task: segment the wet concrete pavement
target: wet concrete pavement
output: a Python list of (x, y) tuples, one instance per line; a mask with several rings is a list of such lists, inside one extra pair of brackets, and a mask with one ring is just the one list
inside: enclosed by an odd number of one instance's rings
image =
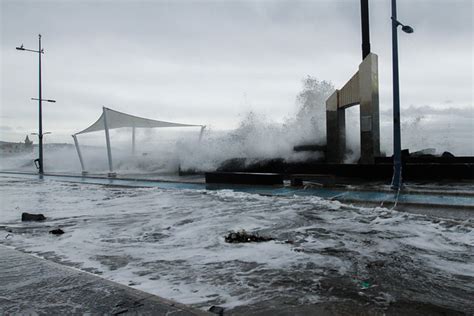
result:
[(116, 315), (120, 314), (161, 315), (210, 315), (208, 313), (168, 300), (101, 278), (97, 276), (68, 267), (5, 247), (0, 245), (0, 315), (17, 314), (52, 314), (56, 315), (77, 314), (105, 314)]

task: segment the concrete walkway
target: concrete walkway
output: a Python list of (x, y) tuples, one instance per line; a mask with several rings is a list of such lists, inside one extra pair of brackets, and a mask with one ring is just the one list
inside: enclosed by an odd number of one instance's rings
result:
[(386, 185), (374, 182), (355, 183), (350, 185), (327, 187), (309, 182), (307, 187), (277, 186), (263, 186), (224, 184), (204, 184), (197, 178), (190, 182), (180, 177), (168, 177), (166, 181), (155, 178), (112, 178), (93, 176), (95, 177), (61, 174), (46, 174), (41, 177), (37, 174), (0, 171), (0, 177), (12, 177), (30, 179), (46, 179), (56, 181), (89, 184), (134, 187), (153, 187), (165, 189), (213, 190), (230, 189), (235, 191), (256, 194), (278, 196), (316, 196), (322, 198), (365, 207), (374, 207), (379, 206), (383, 203), (384, 207), (391, 208), (396, 204), (396, 210), (419, 214), (462, 220), (472, 218), (474, 211), (474, 182), (468, 181), (457, 183), (445, 183), (441, 185), (435, 183), (422, 185), (407, 185), (398, 195)]
[(17, 251), (0, 245), (0, 315), (17, 314), (27, 314), (31, 315), (44, 314), (53, 315), (86, 314), (116, 315), (120, 314), (161, 315), (210, 315), (209, 313), (198, 310), (104, 279), (100, 277)]

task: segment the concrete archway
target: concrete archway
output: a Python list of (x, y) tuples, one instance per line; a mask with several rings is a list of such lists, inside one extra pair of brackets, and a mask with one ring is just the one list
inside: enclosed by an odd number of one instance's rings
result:
[(375, 157), (380, 155), (380, 130), (379, 107), (378, 66), (378, 56), (370, 52), (359, 66), (359, 70), (352, 77), (340, 90), (336, 90), (326, 101), (327, 145), (326, 157), (328, 162), (333, 163), (343, 163), (346, 149), (345, 128), (345, 109), (358, 104), (360, 105), (360, 148), (361, 156), (360, 162), (364, 164), (373, 164)]

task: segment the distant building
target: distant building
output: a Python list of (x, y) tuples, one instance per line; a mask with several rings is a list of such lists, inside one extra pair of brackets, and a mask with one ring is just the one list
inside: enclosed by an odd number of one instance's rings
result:
[(26, 135), (25, 141), (24, 141), (26, 149), (27, 148), (32, 147), (33, 141), (30, 141), (28, 135)]
[(0, 153), (3, 155), (15, 154), (32, 152), (33, 150), (33, 141), (31, 141), (27, 135), (24, 141), (24, 142), (15, 143), (9, 142), (0, 142)]

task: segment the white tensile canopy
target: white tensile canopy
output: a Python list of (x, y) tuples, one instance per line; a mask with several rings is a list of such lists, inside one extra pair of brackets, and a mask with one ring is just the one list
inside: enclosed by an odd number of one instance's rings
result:
[(153, 128), (176, 127), (200, 127), (201, 129), (199, 139), (201, 138), (206, 125), (195, 125), (176, 123), (149, 119), (131, 115), (104, 107), (103, 108), (103, 112), (96, 122), (87, 128), (79, 132), (72, 135), (81, 165), (82, 171), (85, 172), (84, 164), (77, 137), (77, 135), (105, 130), (105, 133), (109, 167), (109, 175), (113, 175), (113, 171), (112, 156), (110, 142), (109, 130), (126, 127), (132, 127), (132, 151), (135, 152), (135, 128)]

